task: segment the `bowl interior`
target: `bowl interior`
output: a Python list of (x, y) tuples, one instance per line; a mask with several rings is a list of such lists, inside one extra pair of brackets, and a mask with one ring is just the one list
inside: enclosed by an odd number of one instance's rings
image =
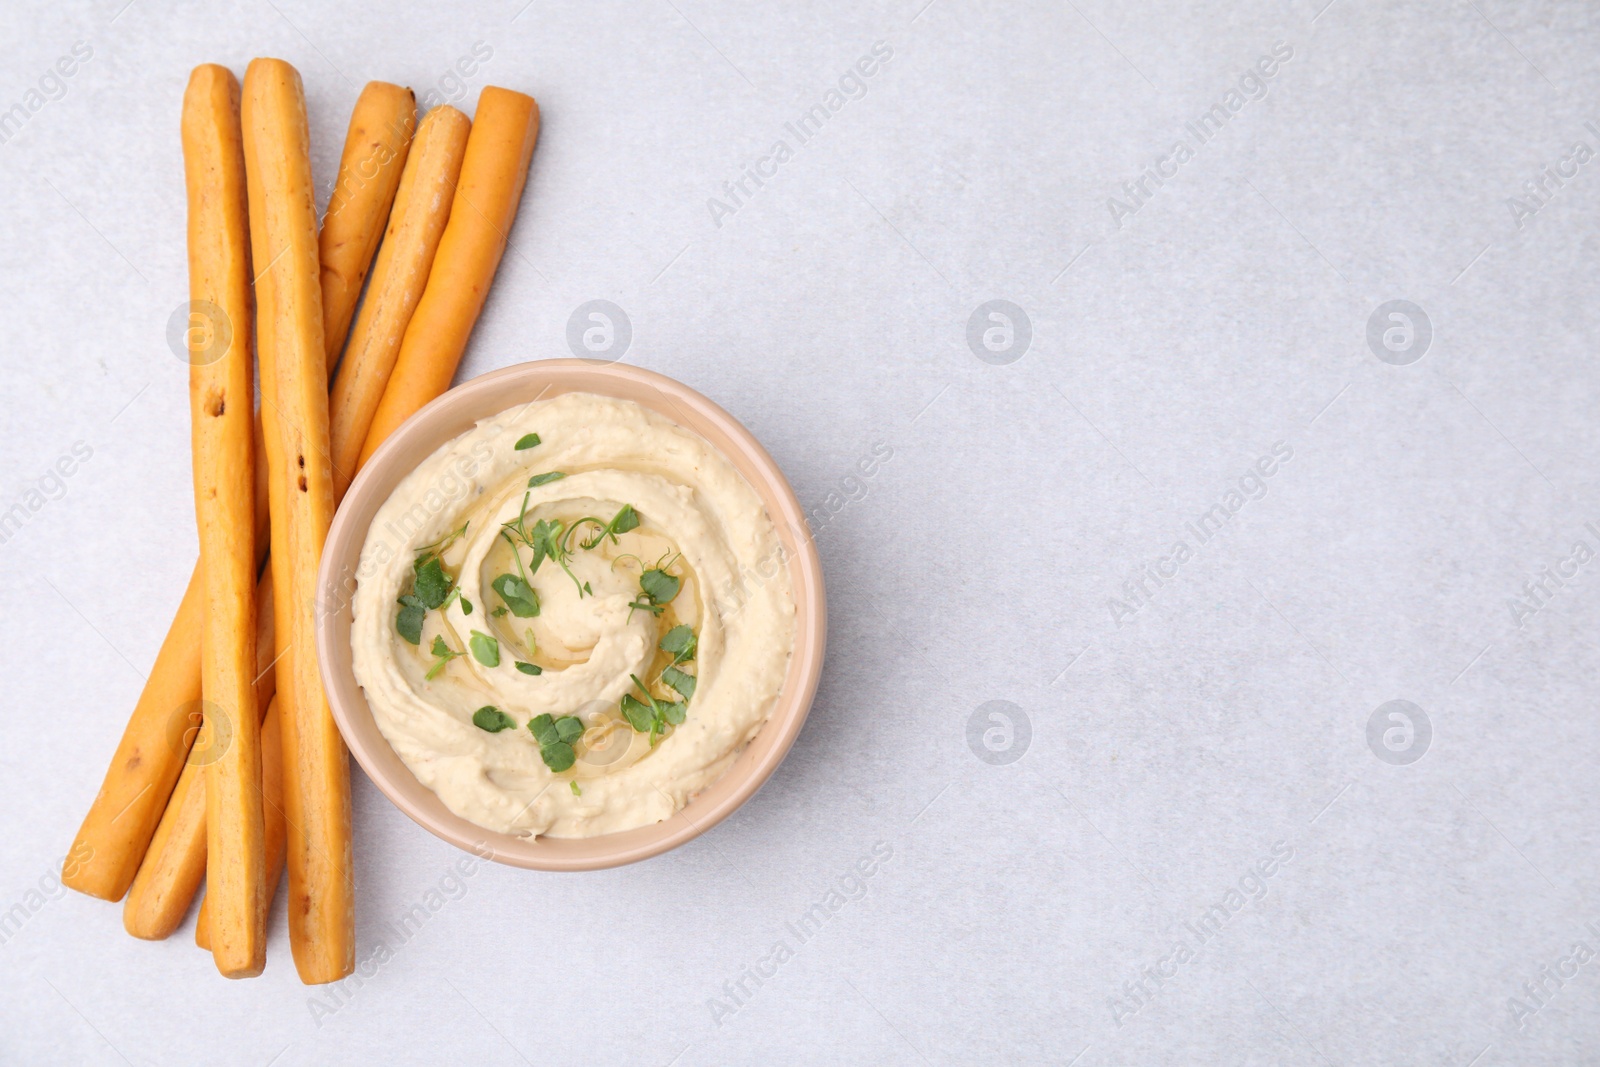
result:
[[(409, 816), (436, 835), (485, 858), (524, 868), (565, 871), (612, 867), (651, 857), (685, 842), (725, 818), (760, 787), (786, 755), (803, 724), (817, 686), (825, 644), (825, 606), (821, 568), (804, 513), (782, 473), (759, 443), (731, 416), (694, 390), (656, 373), (626, 365), (563, 359), (525, 363), (485, 374), (448, 391), (404, 423), (370, 459), (355, 480), (337, 512), (327, 537), (318, 582), (317, 640), (322, 678), (334, 718), (351, 752), (380, 790)], [(591, 392), (631, 400), (706, 438), (734, 464), (763, 500), (785, 550), (796, 596), (796, 640), (784, 686), (768, 721), (725, 774), (673, 817), (649, 827), (584, 839), (525, 838), (486, 830), (450, 812), (433, 792), (418, 782), (381, 734), (353, 673), (351, 645), (352, 598), (362, 547), (375, 514), (398, 484), (428, 455), (481, 420), (521, 404), (570, 392)]]

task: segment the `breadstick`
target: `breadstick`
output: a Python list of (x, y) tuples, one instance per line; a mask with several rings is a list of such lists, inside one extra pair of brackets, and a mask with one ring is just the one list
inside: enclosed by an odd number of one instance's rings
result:
[(238, 82), (229, 69), (208, 63), (194, 69), (183, 101), (182, 132), (189, 211), (188, 241), (191, 305), (215, 304), (234, 332), (226, 353), (210, 362), (191, 360), (191, 402), (195, 502), (205, 586), (205, 632), (201, 654), (204, 719), (198, 744), (204, 763), (206, 851), (216, 923), (213, 955), (218, 968), (227, 978), (259, 975), (265, 963), (264, 840), (260, 788), (260, 724), (254, 693), (256, 639), (252, 437), (253, 369), (250, 351), (250, 260)]
[(340, 499), (353, 477), (367, 433), (391, 375), (406, 329), (423, 291), (448, 218), (471, 123), (462, 112), (446, 105), (431, 110), (421, 125), (406, 163), (387, 229), (347, 351), (335, 377), (330, 408), (330, 437), (335, 499)]
[[(63, 866), (62, 881), (67, 887), (111, 901), (121, 900), (134, 879), (184, 765), (200, 716), (200, 636), (204, 628), (200, 567), (198, 563), (100, 788)], [(255, 545), (258, 570), (267, 554), (269, 509), (263, 428), (258, 414), (255, 427)], [(325, 305), (338, 302), (346, 292), (352, 306), (372, 256), (370, 244), (361, 259), (352, 259), (345, 272), (322, 272), (321, 281)], [(372, 211), (370, 191), (359, 211), (354, 199), (333, 216), (352, 220)], [(381, 233), (387, 199), (369, 229), (372, 238)], [(401, 174), (402, 166), (383, 166), (380, 178)], [(353, 287), (348, 280), (352, 273), (358, 278)], [(360, 101), (352, 126), (362, 112)], [(363, 429), (356, 435), (358, 449)], [(352, 372), (352, 384), (361, 376)]]
[(407, 387), (389, 384), (379, 405), (360, 458), (364, 464), (374, 448), (371, 438), (383, 439), (427, 401), (449, 387), (502, 255), (519, 205), (539, 129), (539, 108), (532, 97), (501, 88), (485, 87), (480, 95), (450, 213), (425, 289), (407, 327), (393, 376)]
[[(309, 984), (333, 981), (350, 973), (355, 965), (348, 758), (320, 685), (315, 645), (316, 570), (334, 507), (328, 453), (328, 396), (314, 210), (303, 87), (295, 69), (278, 59), (255, 59), (246, 72), (243, 108), (252, 241), (257, 270), (258, 329), (268, 444), (269, 500), (283, 518), (274, 515), (272, 564), (279, 607), (275, 613), (285, 651), (277, 666), (283, 753), (291, 945), (300, 977)], [(213, 946), (222, 934), (220, 907), (211, 916)]]
[[(266, 851), (266, 872), (265, 889), (269, 910), (284, 864), (286, 826), (282, 805), (282, 752), (278, 702), (270, 697), (262, 726), (262, 782)], [(209, 923), (209, 894), (202, 901), (195, 928), (196, 944), (208, 951), (211, 947)]]
[[(154, 940), (165, 939), (182, 923), (207, 866), (205, 768), (209, 757), (205, 748), (197, 744), (186, 763), (124, 903), (124, 926), (132, 936)], [(260, 718), (271, 702), (275, 691), (272, 591), (269, 569), (258, 590), (256, 632), (254, 705)], [(264, 791), (263, 816), (266, 859), (263, 908), (269, 909), (277, 870), (272, 864), (275, 788), (271, 781), (279, 750), (278, 738), (263, 725), (261, 738)], [(276, 812), (279, 860), (281, 864), (282, 812)]]
[(205, 872), (206, 806), (205, 763), (197, 761), (186, 763), (141, 865), (124, 902), (123, 919), (126, 931), (134, 937), (150, 940), (166, 939), (182, 921)]
[(365, 278), (390, 213), (416, 123), (415, 99), (411, 89), (373, 80), (363, 88), (353, 111), (342, 153), (336, 183), (330, 197), (319, 238), (319, 253), (326, 366), (331, 371), (338, 361)]
[[(200, 649), (204, 620), (201, 568), (198, 563), (98, 794), (80, 829), (63, 870), (63, 885), (109, 901), (121, 900), (136, 876), (185, 763), (200, 722), (201, 680)], [(258, 568), (267, 550), (268, 498), (262, 424), (258, 414), (254, 429), (255, 482), (254, 541)]]
[(64, 886), (110, 901), (121, 900), (131, 884), (178, 779), (195, 734), (189, 719), (198, 713), (201, 698), (200, 649), (203, 626), (203, 576), (197, 566), (183, 597), (176, 619), (164, 641), (96, 797), (77, 834), (62, 873)]

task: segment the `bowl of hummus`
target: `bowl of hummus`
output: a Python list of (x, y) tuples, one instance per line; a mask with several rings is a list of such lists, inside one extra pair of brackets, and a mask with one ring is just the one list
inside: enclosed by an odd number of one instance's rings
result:
[(355, 479), (330, 528), (319, 575), (318, 646), (322, 677), (335, 720), (353, 755), (380, 790), (413, 819), (446, 841), (502, 862), (532, 869), (587, 870), (636, 862), (680, 845), (724, 819), (766, 782), (796, 739), (814, 695), (826, 644), (821, 566), (801, 507), (773, 459), (734, 417), (683, 384), (637, 367), (550, 359), (506, 368), (463, 383), (418, 412), (378, 450)]

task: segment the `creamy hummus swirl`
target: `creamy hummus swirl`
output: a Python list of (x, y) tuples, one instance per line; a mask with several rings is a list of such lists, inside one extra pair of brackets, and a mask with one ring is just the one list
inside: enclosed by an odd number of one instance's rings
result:
[[(765, 722), (786, 676), (796, 630), (792, 583), (780, 541), (759, 497), (728, 460), (699, 436), (633, 402), (577, 392), (503, 411), (438, 449), (398, 486), (376, 514), (364, 544), (353, 606), (353, 667), (380, 729), (401, 759), (454, 813), (493, 831), (584, 838), (665, 820), (718, 778)], [(415, 595), (417, 561), (436, 554), (453, 594), (441, 607), (425, 611), (416, 645), (400, 632), (401, 597)], [(553, 771), (528, 723), (541, 715), (577, 717), (583, 728), (570, 769)], [(621, 706), (626, 695), (644, 702), (641, 685), (659, 701), (680, 703), (682, 721), (654, 737), (631, 726)], [(543, 521), (568, 534), (566, 565), (547, 557), (529, 572), (536, 552), (503, 530), (531, 530)], [(538, 615), (519, 618), (494, 584), (498, 576), (521, 572), (538, 598)], [(640, 586), (645, 570), (662, 570), (680, 583), (669, 603), (656, 603)], [(665, 634), (693, 632), (697, 649), (687, 662), (660, 647)], [(662, 680), (673, 661), (694, 679), (688, 700)], [(611, 537), (599, 531), (628, 506), (640, 523)], [(496, 708), (512, 725), (493, 732), (474, 722), (475, 712)], [(562, 474), (530, 488), (530, 477)]]

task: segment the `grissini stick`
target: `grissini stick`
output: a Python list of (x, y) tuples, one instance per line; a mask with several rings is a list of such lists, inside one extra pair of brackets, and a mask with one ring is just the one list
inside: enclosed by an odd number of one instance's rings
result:
[(109, 901), (121, 900), (133, 881), (179, 777), (195, 735), (190, 719), (197, 725), (201, 703), (201, 634), (204, 627), (204, 578), (197, 566), (116, 750), (99, 791), (74, 840), (61, 879), (67, 887)]
[(330, 436), (335, 498), (340, 499), (354, 476), (367, 433), (391, 376), (407, 327), (425, 287), (451, 208), (471, 124), (463, 113), (446, 105), (430, 110), (419, 129), (407, 160), (366, 296), (335, 379), (330, 406)]
[[(282, 804), (282, 751), (278, 704), (275, 697), (270, 699), (262, 727), (263, 802), (267, 860), (267, 896), (269, 905), (282, 871), (284, 860), (286, 828)], [(202, 900), (195, 931), (196, 943), (203, 949), (211, 949), (209, 906), (209, 895)]]
[[(201, 571), (198, 563), (97, 794), (63, 865), (62, 881), (67, 887), (110, 901), (121, 900), (134, 879), (181, 772), (201, 715), (200, 639), (204, 626)], [(268, 549), (268, 499), (263, 426), (259, 414), (255, 426), (255, 534), (256, 564), (259, 569)], [(364, 249), (365, 259), (344, 260), (342, 272), (324, 272), (321, 278), (325, 304), (338, 302), (349, 287), (349, 276), (364, 277), (374, 250), (370, 242), (358, 241), (348, 248)], [(356, 218), (373, 209), (370, 193), (360, 210), (340, 209), (333, 219)], [(375, 396), (358, 428), (352, 431), (358, 450), (376, 402)], [(380, 234), (386, 203), (370, 233)], [(353, 387), (362, 374), (354, 370), (348, 376)], [(201, 314), (201, 326), (219, 327)], [(382, 172), (398, 174), (403, 169), (395, 165)]]
[(201, 644), (203, 719), (198, 749), (203, 756), (207, 853), (214, 917), (213, 957), (220, 972), (229, 978), (260, 975), (265, 963), (265, 846), (262, 814), (260, 723), (254, 692), (256, 642), (253, 458), (253, 362), (251, 356), (250, 252), (238, 82), (228, 68), (206, 63), (193, 71), (183, 102), (182, 131), (188, 204), (188, 253), (191, 307), (214, 307), (229, 333), (227, 344), (203, 347), (190, 335), (190, 397), (195, 501), (204, 589), (205, 634)]
[(393, 374), (408, 387), (385, 389), (360, 458), (363, 464), (376, 447), (371, 441), (383, 439), (426, 402), (448, 388), (500, 262), (519, 205), (539, 130), (539, 109), (532, 96), (492, 86), (482, 89), (470, 132), (454, 200), (422, 297), (410, 319)]
[[(328, 402), (316, 225), (303, 87), (295, 69), (279, 59), (255, 59), (246, 70), (243, 99), (244, 137), (252, 243), (257, 270), (256, 289), (272, 527), (276, 626), (285, 651), (277, 665), (289, 882), (288, 905), (291, 946), (299, 975), (308, 985), (333, 981), (351, 973), (354, 963), (354, 925), (348, 756), (322, 691), (315, 648), (316, 570), (334, 507), (328, 449)], [(220, 910), (210, 915), (213, 947), (220, 932)]]
[[(389, 376), (410, 314), (420, 293), (448, 212), (470, 123), (460, 112), (447, 106), (432, 110), (420, 128), (408, 160), (385, 240), (345, 358), (337, 373), (330, 406), (330, 432), (336, 499), (343, 495), (351, 476), (340, 477), (341, 471), (354, 467), (384, 385), (394, 380), (396, 389), (411, 390), (410, 382)], [(281, 811), (274, 810), (270, 780), (266, 814), (268, 842), (268, 887), (275, 885), (282, 862), (281, 838), (273, 835), (282, 829)], [(203, 901), (196, 929), (196, 943), (209, 948), (208, 911)]]
[[(186, 915), (207, 867), (207, 832), (205, 774), (209, 750), (203, 745), (194, 746), (124, 902), (124, 927), (134, 937), (158, 941), (171, 935)], [(274, 807), (281, 747), (273, 731), (262, 725), (263, 826), (266, 845), (264, 906), (268, 911), (281, 864), (282, 813)], [(275, 692), (275, 649), (270, 569), (258, 588), (257, 603), (254, 700), (259, 718), (264, 714)], [(273, 858), (274, 823), (276, 828), (278, 859)]]
[(364, 87), (352, 112), (336, 180), (318, 237), (326, 363), (330, 371), (335, 367), (344, 345), (367, 272), (384, 231), (401, 177), (416, 124), (415, 100), (411, 89), (373, 80)]

